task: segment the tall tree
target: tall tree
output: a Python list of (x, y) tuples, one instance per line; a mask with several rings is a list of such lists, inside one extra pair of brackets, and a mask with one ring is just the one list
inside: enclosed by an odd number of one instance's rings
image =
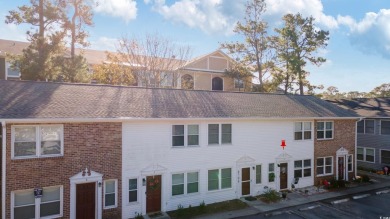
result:
[(120, 85), (124, 85), (131, 86), (136, 84), (136, 82), (130, 66), (123, 63), (120, 56), (112, 53), (107, 53), (106, 55), (107, 57), (105, 62), (94, 66), (93, 72), (92, 79), (98, 83), (103, 84)]
[(243, 23), (239, 21), (234, 28), (234, 32), (244, 37), (244, 42), (238, 42), (222, 43), (221, 47), (227, 50), (228, 54), (238, 57), (235, 59), (242, 66), (246, 66), (250, 72), (255, 72), (258, 76), (260, 91), (265, 91), (265, 84), (269, 78), (269, 64), (272, 57), (270, 52), (269, 39), (267, 32), (268, 25), (261, 17), (267, 8), (264, 0), (249, 0), (246, 5), (246, 13)]
[(390, 83), (385, 83), (381, 85), (374, 88), (370, 93), (371, 94), (376, 97), (390, 97)]
[(281, 45), (276, 47), (278, 55), (285, 54), (283, 58), (289, 65), (288, 71), (291, 68), (292, 73), (295, 74), (298, 80), (299, 88), (299, 93), (303, 96), (305, 84), (310, 85), (306, 79), (308, 72), (304, 68), (308, 62), (309, 62), (318, 66), (327, 60), (326, 59), (315, 55), (319, 48), (323, 48), (327, 46), (327, 42), (329, 39), (329, 32), (319, 29), (314, 26), (314, 17), (303, 18), (300, 13), (296, 14), (288, 14), (283, 17), (284, 23), (284, 27), (274, 29), (279, 35), (279, 41), (286, 46)]
[(141, 39), (134, 37), (133, 38), (123, 37), (119, 42), (119, 48), (117, 52), (119, 55), (120, 62), (131, 67), (135, 79), (139, 85), (146, 87), (176, 87), (180, 75), (175, 72), (185, 61), (189, 59), (190, 53), (190, 47), (178, 45), (171, 40), (156, 34), (147, 34)]
[(60, 7), (50, 0), (30, 0), (30, 5), (24, 5), (17, 8), (19, 9), (9, 11), (9, 15), (6, 16), (5, 23), (24, 24), (30, 24), (32, 31), (27, 31), (28, 40), (30, 41), (30, 45), (24, 50), (22, 55), (18, 56), (13, 56), (11, 61), (12, 65), (20, 69), (22, 79), (31, 80), (54, 80), (59, 70), (58, 65), (54, 64), (57, 57), (63, 50), (63, 40), (64, 35), (63, 31), (58, 30), (55, 28), (63, 23), (65, 15), (63, 11)]
[(86, 30), (86, 27), (94, 26), (92, 21), (93, 15), (92, 10), (93, 0), (58, 0), (62, 8), (66, 13), (69, 17), (65, 22), (63, 28), (70, 40), (70, 57), (66, 56), (62, 57), (61, 62), (62, 69), (60, 77), (63, 81), (72, 82), (87, 82), (89, 74), (88, 71), (88, 65), (86, 60), (83, 56), (82, 53), (76, 54), (76, 46), (85, 47), (89, 45), (87, 38), (89, 34)]

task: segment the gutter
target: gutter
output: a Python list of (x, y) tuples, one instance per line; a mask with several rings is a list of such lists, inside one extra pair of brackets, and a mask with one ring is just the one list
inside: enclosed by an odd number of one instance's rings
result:
[(76, 122), (128, 122), (151, 121), (186, 121), (190, 120), (205, 121), (230, 121), (234, 120), (251, 121), (281, 121), (285, 120), (292, 121), (298, 121), (321, 120), (352, 120), (363, 119), (360, 117), (240, 117), (208, 117), (210, 118), (204, 117), (202, 118), (198, 117), (176, 118), (148, 118), (126, 117), (119, 117), (117, 118), (39, 118), (17, 119), (5, 119), (2, 121), (9, 123), (27, 123), (44, 122), (48, 123), (63, 122), (67, 123)]
[(2, 175), (2, 197), (1, 196), (2, 203), (2, 207), (1, 205), (2, 211), (2, 218), (6, 218), (5, 214), (6, 212), (6, 135), (6, 123), (5, 121), (1, 121), (2, 135), (2, 171), (1, 169)]

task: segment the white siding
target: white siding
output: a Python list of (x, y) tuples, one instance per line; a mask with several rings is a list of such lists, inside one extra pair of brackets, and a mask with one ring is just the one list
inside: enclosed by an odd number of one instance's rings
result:
[[(241, 197), (240, 171), (242, 167), (251, 167), (251, 195), (261, 194), (264, 190), (264, 185), (279, 190), (279, 168), (275, 165), (275, 173), (276, 177), (274, 183), (268, 183), (268, 163), (276, 163), (276, 157), (283, 153), (281, 146), (281, 140), (285, 138), (287, 146), (284, 151), (292, 157), (288, 162), (288, 185), (290, 189), (294, 176), (294, 160), (312, 159), (312, 176), (300, 179), (298, 187), (313, 185), (314, 153), (314, 140), (294, 141), (294, 121), (233, 121), (225, 120), (202, 122), (190, 120), (186, 121), (170, 123), (162, 122), (123, 123), (123, 197), (123, 218), (134, 217), (136, 213), (146, 213), (146, 201), (145, 196), (146, 186), (142, 186), (142, 179), (147, 175), (153, 175), (153, 172), (146, 173), (142, 171), (153, 165), (167, 168), (163, 170), (159, 170), (162, 174), (162, 211), (176, 210), (179, 204), (188, 207), (188, 205), (197, 206), (203, 201), (207, 204)], [(171, 197), (171, 173), (198, 171), (199, 170), (199, 192), (194, 194)], [(194, 147), (172, 148), (172, 128), (173, 124), (199, 124), (200, 146)], [(232, 168), (232, 189), (208, 192), (208, 169)], [(217, 124), (232, 124), (232, 145), (208, 145), (208, 124)], [(128, 204), (128, 179), (138, 177), (138, 203)], [(255, 171), (254, 166), (262, 163), (262, 184), (255, 185)], [(254, 160), (248, 164), (237, 164), (238, 159), (247, 156)]]

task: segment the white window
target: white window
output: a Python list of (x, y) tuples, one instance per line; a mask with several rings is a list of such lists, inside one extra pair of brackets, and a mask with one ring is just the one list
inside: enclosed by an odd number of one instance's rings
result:
[(44, 187), (42, 192), (42, 196), (35, 198), (33, 189), (15, 191), (11, 192), (12, 203), (12, 207), (11, 218), (15, 219), (24, 218), (53, 218), (62, 217), (63, 213), (63, 186), (54, 186), (52, 187)]
[(325, 175), (329, 175), (333, 174), (333, 157), (331, 156), (329, 157), (323, 157), (317, 158), (317, 176)]
[(198, 192), (199, 182), (199, 173), (197, 172), (187, 172), (189, 173), (184, 173), (172, 174), (172, 196), (187, 194), (196, 193)]
[(273, 163), (269, 163), (268, 168), (268, 182), (274, 182), (275, 180), (275, 164)]
[(357, 124), (357, 131), (358, 133), (369, 134), (374, 134), (375, 130), (375, 122), (374, 120), (370, 120), (364, 119), (366, 120), (359, 121)]
[(223, 189), (232, 188), (232, 169), (230, 168), (226, 168), (222, 169), (217, 169), (209, 170), (208, 173), (208, 191), (218, 190)]
[(375, 162), (375, 149), (373, 148), (358, 147), (357, 150), (357, 160), (360, 161), (367, 162), (371, 162), (371, 163)]
[(40, 157), (63, 156), (63, 125), (35, 125), (33, 126), (12, 126), (12, 147), (13, 145), (12, 154), (12, 158), (23, 158)]
[(16, 78), (20, 77), (20, 71), (16, 68), (12, 68), (11, 63), (8, 63), (7, 61), (6, 66), (6, 77), (18, 77)]
[(384, 149), (380, 150), (381, 156), (381, 164), (390, 164), (390, 150), (382, 150)]
[(306, 140), (311, 139), (311, 122), (295, 122), (294, 129), (294, 140)]
[(305, 160), (298, 160), (294, 161), (294, 178), (310, 177), (311, 175), (311, 159), (307, 159)]
[(234, 78), (234, 87), (237, 88), (244, 88), (244, 81), (241, 79)]
[(172, 128), (172, 146), (176, 147), (191, 146), (195, 146), (199, 145), (199, 125), (173, 125)]
[(129, 179), (129, 200), (130, 204), (132, 202), (137, 202), (138, 200), (138, 191), (137, 178), (132, 178), (134, 179)]
[(262, 182), (262, 165), (256, 165), (256, 184), (261, 184)]
[(352, 156), (351, 154), (347, 156), (348, 160), (348, 172), (353, 172), (353, 154)]
[(161, 87), (169, 88), (173, 87), (174, 82), (173, 77), (173, 73), (167, 72), (162, 72), (160, 75), (160, 81)]
[(381, 135), (390, 135), (390, 120), (381, 120)]
[(317, 122), (317, 139), (333, 139), (333, 122), (325, 121), (327, 122), (323, 121), (325, 122)]
[(105, 180), (104, 183), (104, 208), (107, 209), (112, 208), (116, 208), (117, 206), (117, 180), (113, 179), (115, 180)]
[(214, 144), (231, 144), (232, 142), (232, 124), (209, 124), (208, 127), (208, 143), (209, 145)]

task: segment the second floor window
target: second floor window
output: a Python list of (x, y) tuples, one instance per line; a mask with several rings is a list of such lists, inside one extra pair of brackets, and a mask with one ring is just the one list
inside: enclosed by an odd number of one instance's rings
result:
[(13, 144), (12, 157), (17, 158), (45, 157), (46, 157), (63, 155), (63, 125), (35, 125), (33, 126), (12, 126), (12, 140)]
[(199, 125), (173, 125), (172, 128), (172, 146), (176, 147), (185, 146), (194, 146), (199, 145)]
[(390, 135), (390, 120), (381, 120), (381, 135)]
[(231, 144), (232, 142), (232, 124), (209, 124), (208, 127), (208, 144)]
[(311, 139), (311, 122), (295, 122), (294, 135), (294, 140), (306, 140)]
[(357, 150), (357, 160), (360, 161), (371, 162), (375, 162), (375, 150), (374, 148), (358, 147)]
[(322, 122), (317, 122), (317, 139), (333, 139), (333, 122), (325, 121), (327, 122), (323, 121), (325, 122), (320, 121)]
[(374, 134), (375, 130), (375, 121), (373, 120), (362, 120), (357, 123), (357, 131), (358, 133), (369, 134)]

